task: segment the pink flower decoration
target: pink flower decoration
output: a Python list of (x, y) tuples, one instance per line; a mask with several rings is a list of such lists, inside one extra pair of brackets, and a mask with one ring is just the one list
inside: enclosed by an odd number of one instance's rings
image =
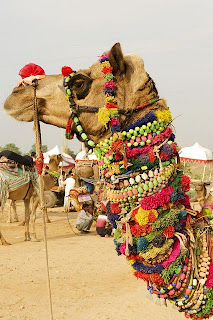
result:
[(138, 154), (145, 153), (153, 150), (153, 148), (149, 146), (146, 146), (142, 148), (135, 148), (131, 150), (130, 147), (126, 146), (126, 156), (130, 158), (131, 158), (135, 156)]
[(163, 189), (162, 189), (160, 193), (158, 193), (153, 196), (148, 196), (141, 200), (141, 207), (145, 210), (155, 209), (160, 206), (162, 206), (167, 203), (169, 203), (171, 194), (175, 191), (174, 190), (171, 186), (168, 186)]
[(100, 60), (106, 58), (110, 57), (109, 56), (109, 52), (107, 52), (103, 53), (100, 57)]
[(119, 118), (113, 118), (113, 120), (112, 118), (110, 122), (111, 124), (112, 125), (120, 124), (119, 120), (117, 119)]
[(105, 88), (117, 89), (116, 88), (116, 84), (112, 81), (108, 81), (106, 82), (105, 83)]
[(120, 247), (119, 249), (122, 254), (125, 255), (126, 244), (126, 240)]
[(153, 145), (158, 143), (159, 142), (163, 141), (167, 138), (171, 136), (170, 135), (172, 134), (172, 132), (171, 128), (167, 127), (163, 132), (158, 135), (154, 137), (151, 143)]
[(207, 288), (212, 288), (213, 286), (213, 263), (211, 263), (208, 271), (209, 273), (207, 277), (207, 280), (205, 286), (206, 284)]
[(180, 254), (180, 243), (178, 239), (177, 239), (174, 245), (172, 252), (168, 258), (167, 260), (160, 264), (166, 269), (168, 269), (169, 265), (176, 260), (176, 259)]

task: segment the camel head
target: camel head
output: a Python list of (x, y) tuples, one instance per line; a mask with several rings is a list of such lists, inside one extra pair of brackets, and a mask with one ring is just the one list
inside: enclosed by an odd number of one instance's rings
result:
[[(112, 67), (117, 89), (116, 90), (116, 96), (119, 110), (127, 111), (147, 102), (151, 99), (159, 96), (153, 81), (145, 70), (143, 60), (138, 56), (133, 54), (124, 56), (119, 43), (116, 43), (111, 49), (109, 53), (109, 61)], [(65, 93), (61, 89), (63, 82), (63, 75), (50, 75), (39, 81), (37, 91), (37, 95), (39, 118), (42, 122), (64, 128), (70, 115), (69, 108)], [(89, 107), (94, 106), (99, 108), (105, 106), (104, 84), (105, 82), (103, 74), (101, 71), (101, 65), (98, 60), (87, 69), (82, 69), (75, 73), (71, 82), (71, 87), (76, 105)], [(4, 106), (5, 112), (20, 121), (33, 121), (33, 104), (34, 90), (32, 86), (28, 85), (22, 85), (15, 88), (5, 102)], [(109, 137), (111, 129), (98, 121), (97, 113), (89, 113), (84, 110), (79, 114), (79, 119), (84, 130), (90, 139), (97, 142), (104, 138)], [(160, 99), (153, 105), (129, 115), (120, 114), (120, 121), (123, 128), (144, 115), (149, 111), (155, 109), (165, 109), (166, 105), (165, 101)]]
[(199, 195), (203, 194), (201, 195), (205, 196), (207, 195), (207, 190), (206, 186), (209, 186), (211, 183), (208, 181), (200, 181), (192, 180), (191, 183), (192, 181), (192, 185), (194, 185), (194, 188), (197, 193), (199, 193)]
[(52, 155), (48, 158), (50, 158), (49, 161), (49, 169), (50, 171), (54, 171), (58, 172), (59, 170), (59, 165), (61, 161), (62, 163), (63, 159), (61, 155), (62, 154), (57, 154), (59, 155)]

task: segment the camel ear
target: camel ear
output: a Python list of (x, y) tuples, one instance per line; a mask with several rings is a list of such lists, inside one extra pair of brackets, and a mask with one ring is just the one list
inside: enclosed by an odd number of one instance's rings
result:
[(116, 43), (111, 49), (109, 53), (109, 61), (111, 65), (113, 68), (113, 74), (116, 75), (121, 75), (125, 73), (125, 63), (123, 54), (121, 48), (120, 43)]

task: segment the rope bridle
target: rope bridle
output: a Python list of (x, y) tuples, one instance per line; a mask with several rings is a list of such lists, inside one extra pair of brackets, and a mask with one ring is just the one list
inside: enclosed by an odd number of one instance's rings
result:
[[(71, 95), (71, 99), (69, 99), (70, 108), (71, 114), (69, 119), (67, 123), (67, 127), (66, 131), (70, 130), (71, 135), (72, 137), (74, 136), (73, 127), (74, 123), (73, 120), (75, 116), (79, 117), (82, 112), (89, 113), (98, 113), (100, 108), (101, 107), (91, 106), (80, 106), (76, 104), (73, 98), (73, 93), (70, 87)], [(159, 96), (151, 99), (143, 104), (136, 107), (132, 109), (133, 108), (124, 109), (118, 108), (118, 114), (121, 116), (125, 116), (125, 119), (121, 122), (121, 126), (122, 130), (125, 130), (125, 126), (126, 126), (129, 119), (133, 114), (134, 113), (139, 111), (155, 103), (160, 100)], [(78, 125), (82, 126), (82, 125), (79, 119), (78, 124)], [(70, 126), (70, 127), (68, 130), (68, 126)], [(106, 127), (109, 128), (109, 126)]]

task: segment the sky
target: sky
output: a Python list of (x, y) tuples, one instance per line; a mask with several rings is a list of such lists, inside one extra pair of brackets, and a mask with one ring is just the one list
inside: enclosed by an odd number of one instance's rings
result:
[[(96, 61), (103, 52), (110, 49), (114, 43), (120, 41), (124, 54), (134, 53), (139, 55), (143, 58), (146, 70), (155, 81), (160, 97), (166, 99), (173, 116), (177, 142), (180, 147), (191, 146), (196, 142), (213, 151), (213, 101), (212, 97), (213, 51), (213, 0), (133, 0), (129, 1), (119, 0), (108, 0), (102, 1), (92, 0), (70, 1), (64, 0), (38, 0), (34, 2), (27, 0), (0, 0), (0, 70), (1, 74), (0, 81), (0, 146), (10, 143), (15, 143), (24, 153), (28, 153), (35, 141), (32, 123), (19, 122), (4, 113), (3, 106), (5, 100), (20, 79), (19, 70), (26, 64), (32, 62), (41, 66), (47, 74), (60, 74), (62, 66), (67, 65), (75, 69), (86, 68)], [(47, 145), (49, 150), (57, 144), (61, 149), (65, 145), (77, 153), (82, 145), (76, 139), (65, 143), (64, 130), (50, 125), (42, 124), (42, 143)]]

